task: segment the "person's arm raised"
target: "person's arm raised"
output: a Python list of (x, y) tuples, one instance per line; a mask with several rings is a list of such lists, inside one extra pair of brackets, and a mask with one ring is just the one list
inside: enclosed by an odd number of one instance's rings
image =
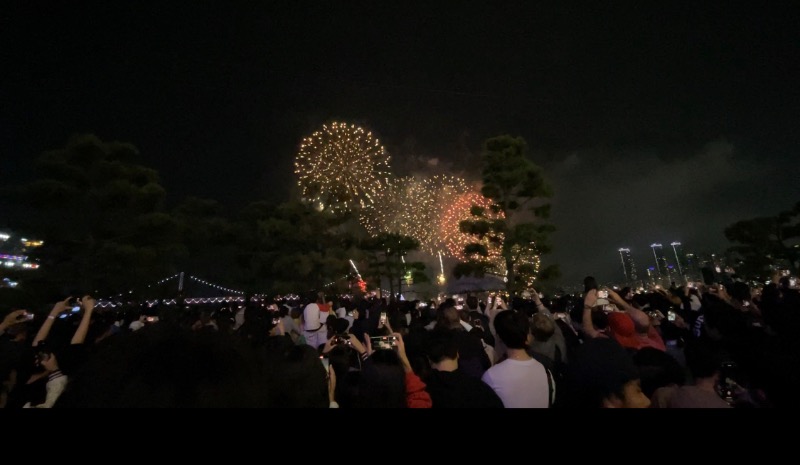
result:
[[(362, 359), (362, 360), (366, 358), (369, 354), (367, 347), (359, 341), (355, 334), (349, 333), (348, 335), (350, 343), (352, 347), (358, 354)], [(367, 337), (367, 344), (369, 344), (369, 340)]]
[(597, 299), (596, 295), (597, 293), (596, 288), (588, 291), (584, 299), (584, 305), (582, 317), (582, 324), (584, 333), (591, 338), (599, 337), (600, 333), (594, 328), (592, 321), (592, 308)]
[(19, 322), (20, 317), (26, 313), (26, 310), (16, 310), (6, 315), (0, 323), (0, 334), (3, 334), (7, 328)]
[(335, 370), (329, 367), (327, 372), (328, 390), (329, 404), (329, 408), (339, 408), (339, 406), (335, 399), (336, 383), (336, 379)]
[(498, 309), (497, 302), (498, 297), (496, 296), (492, 299), (492, 303), (490, 307), (487, 307), (485, 314), (489, 320), (489, 330), (493, 337), (496, 337), (496, 334), (494, 326), (494, 320), (496, 315), (502, 310)]
[(397, 333), (391, 334), (396, 338), (397, 344), (397, 352), (406, 374), (405, 382), (406, 392), (406, 402), (408, 407), (413, 408), (428, 408), (432, 407), (432, 400), (429, 393), (426, 390), (426, 385), (414, 371), (406, 355), (404, 342), (401, 334)]
[(613, 290), (609, 289), (608, 292), (610, 298), (621, 308), (626, 311), (630, 311), (631, 309), (635, 309), (617, 293)]
[(401, 334), (397, 333), (391, 333), (396, 339), (397, 348), (397, 352), (402, 363), (404, 370), (408, 373), (413, 371), (411, 364), (406, 355), (404, 342)]
[(94, 298), (86, 294), (81, 301), (84, 311), (81, 321), (71, 341), (71, 344), (81, 344), (85, 342), (91, 320), (91, 318), (96, 302)]
[(552, 314), (549, 308), (544, 305), (539, 297), (538, 293), (535, 289), (531, 289), (532, 299), (536, 306), (537, 312), (543, 313), (547, 315), (551, 315)]
[(718, 289), (717, 294), (719, 297), (721, 299), (726, 303), (730, 305), (732, 302), (732, 300), (730, 296), (727, 291), (727, 288), (723, 285), (719, 285)]
[(321, 354), (326, 354), (332, 350), (335, 346), (334, 342), (337, 336), (335, 335), (327, 339), (321, 350)]
[(495, 300), (497, 305), (496, 305), (499, 310), (506, 310), (509, 308), (508, 307), (504, 300), (499, 296), (497, 296)]
[(613, 290), (609, 290), (609, 295), (615, 303), (616, 303), (626, 312), (632, 317), (639, 316), (641, 320), (650, 317), (643, 311), (634, 307), (628, 303), (623, 299)]
[(62, 301), (56, 303), (40, 328), (35, 337), (31, 345), (35, 347), (42, 341), (46, 340), (57, 316), (68, 308), (69, 308), (69, 302), (73, 297), (68, 297)]

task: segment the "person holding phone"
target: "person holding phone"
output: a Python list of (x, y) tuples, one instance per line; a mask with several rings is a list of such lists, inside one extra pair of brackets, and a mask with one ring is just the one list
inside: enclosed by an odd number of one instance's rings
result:
[(684, 386), (671, 385), (659, 388), (651, 396), (654, 408), (731, 408), (730, 404), (721, 397), (717, 390), (720, 380), (724, 380), (721, 368), (725, 359), (725, 354), (717, 345), (701, 339), (688, 341), (685, 350), (685, 355), (688, 368), (692, 376), (692, 383)]
[(358, 397), (354, 400), (355, 406), (363, 408), (432, 408), (432, 401), (425, 384), (414, 371), (406, 354), (404, 342), (401, 333), (391, 333), (398, 345), (392, 350), (376, 349), (371, 346), (371, 341), (367, 337), (367, 350), (369, 355), (364, 361), (359, 380)]
[[(68, 347), (53, 347), (47, 342), (47, 338), (57, 317), (63, 312), (72, 310), (72, 297), (67, 298), (55, 304), (34, 338), (32, 345), (37, 354), (36, 359), (38, 364), (43, 368), (42, 372), (34, 375), (29, 381), (34, 381), (42, 376), (47, 376), (46, 397), (44, 403), (33, 405), (29, 402), (25, 404), (24, 408), (52, 408), (65, 389), (68, 382), (68, 377), (62, 370), (59, 361), (59, 357), (74, 348), (84, 344), (93, 312), (96, 302), (92, 296), (87, 294), (77, 302), (84, 311), (81, 321)], [(72, 351), (71, 358), (75, 359), (76, 352)]]
[(0, 323), (0, 335), (3, 335), (7, 329), (15, 325), (29, 321), (33, 318), (28, 317), (29, 313), (23, 309), (13, 311), (6, 315)]
[[(604, 338), (609, 336), (606, 333), (606, 327), (607, 315), (605, 311), (606, 307), (601, 302), (598, 293), (599, 287), (595, 278), (591, 276), (587, 276), (584, 280), (584, 288), (583, 311), (581, 321), (581, 331), (586, 338)], [(609, 302), (605, 300), (606, 305)]]

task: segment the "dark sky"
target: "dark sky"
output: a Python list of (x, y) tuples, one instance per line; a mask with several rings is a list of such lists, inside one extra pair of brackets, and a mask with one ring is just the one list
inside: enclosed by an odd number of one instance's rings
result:
[(507, 1), (503, 2), (205, 2), (134, 3), (6, 2), (0, 13), (0, 155), (4, 182), (29, 178), (32, 159), (45, 150), (62, 146), (71, 133), (93, 132), (103, 139), (128, 141), (140, 148), (143, 163), (157, 168), (174, 200), (185, 194), (218, 199), (232, 208), (260, 197), (286, 198), (293, 183), (292, 160), (301, 138), (334, 117), (363, 124), (378, 134), (391, 153), (396, 172), (414, 171), (436, 158), (435, 170), (478, 178), (478, 152), (482, 139), (503, 133), (522, 136), (530, 143), (532, 160), (543, 166), (554, 187), (555, 252), (548, 260), (560, 263), (566, 283), (592, 273), (602, 281), (619, 278), (617, 247), (628, 245), (643, 268), (652, 242), (682, 241), (689, 252), (724, 250), (723, 228), (736, 220), (775, 213), (800, 200), (797, 177), (800, 166), (799, 14), (788, 5), (759, 5), (749, 10), (710, 4), (576, 8), (557, 2)]

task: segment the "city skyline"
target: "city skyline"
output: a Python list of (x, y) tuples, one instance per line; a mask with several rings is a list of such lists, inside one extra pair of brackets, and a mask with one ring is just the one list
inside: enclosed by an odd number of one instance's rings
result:
[(708, 265), (718, 273), (728, 266), (724, 258), (724, 253), (699, 253), (695, 251), (687, 252), (681, 241), (673, 240), (668, 243), (669, 250), (665, 250), (664, 245), (668, 242), (652, 242), (648, 247), (632, 247), (627, 244), (616, 249), (618, 253), (617, 266), (618, 272), (611, 281), (628, 284), (636, 283), (638, 285), (656, 284), (668, 286), (673, 282), (681, 281), (685, 282), (702, 280), (701, 268)]

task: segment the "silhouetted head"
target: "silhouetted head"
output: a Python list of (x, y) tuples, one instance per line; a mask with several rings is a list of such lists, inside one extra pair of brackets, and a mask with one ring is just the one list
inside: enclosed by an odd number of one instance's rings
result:
[(287, 352), (277, 376), (276, 383), (275, 402), (274, 406), (284, 408), (325, 408), (329, 407), (327, 374), (322, 364), (317, 350), (306, 344), (292, 346)]
[(407, 408), (406, 398), (405, 379), (406, 374), (396, 350), (391, 349), (378, 349), (372, 353), (365, 362), (361, 371), (356, 406), (363, 408)]
[(594, 277), (590, 276), (588, 276), (584, 278), (584, 293), (586, 293), (594, 289), (598, 289), (598, 285)]
[(461, 328), (461, 319), (458, 311), (453, 307), (447, 307), (443, 308), (438, 317), (436, 326), (441, 328), (456, 329)]
[(527, 317), (521, 312), (513, 310), (503, 310), (495, 316), (494, 324), (497, 335), (508, 348), (517, 349), (525, 349), (528, 345), (530, 334), (530, 323)]
[(531, 323), (531, 332), (534, 340), (541, 342), (546, 342), (552, 337), (555, 332), (555, 322), (551, 316), (541, 313), (536, 313), (532, 316)]
[(445, 359), (454, 360), (458, 359), (458, 342), (456, 337), (456, 333), (452, 330), (446, 329), (436, 329), (430, 333), (429, 337), (426, 342), (426, 354), (431, 364), (439, 363)]

